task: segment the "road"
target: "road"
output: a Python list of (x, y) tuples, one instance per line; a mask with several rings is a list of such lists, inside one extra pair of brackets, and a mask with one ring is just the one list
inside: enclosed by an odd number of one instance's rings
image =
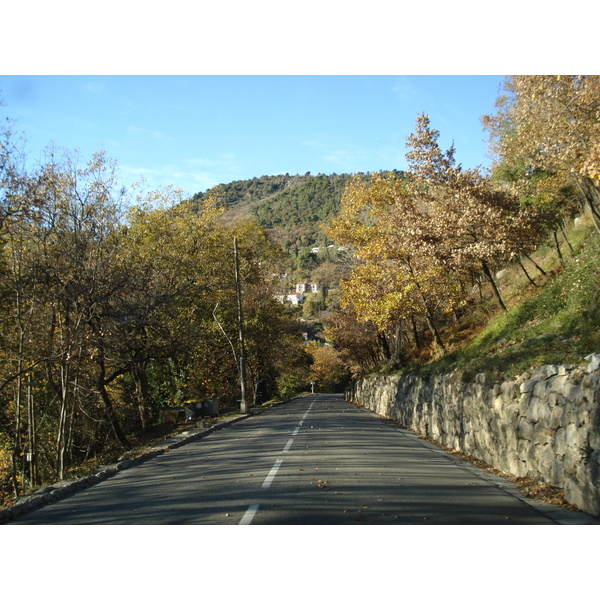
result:
[(347, 403), (338, 395), (313, 395), (282, 404), (120, 472), (105, 480), (52, 504), (41, 507), (14, 520), (9, 524), (169, 524), (173, 525), (362, 524), (555, 524), (555, 520), (520, 498), (505, 481), (460, 461), (414, 435), (367, 411)]

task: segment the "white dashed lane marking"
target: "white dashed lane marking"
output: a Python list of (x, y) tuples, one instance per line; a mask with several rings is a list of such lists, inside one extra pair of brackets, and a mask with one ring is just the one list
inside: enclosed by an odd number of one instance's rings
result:
[[(270, 487), (274, 480), (280, 467), (283, 462), (283, 459), (278, 459), (273, 466), (262, 484), (263, 489)], [(239, 523), (241, 525), (250, 525), (260, 506), (259, 504), (254, 504), (249, 506)], [(295, 436), (299, 433), (300, 428), (303, 424), (309, 413), (316, 399), (311, 404), (306, 412), (301, 419), (298, 426), (293, 431), (292, 436)], [(293, 437), (287, 441), (287, 442), (282, 452), (288, 452), (293, 442)]]

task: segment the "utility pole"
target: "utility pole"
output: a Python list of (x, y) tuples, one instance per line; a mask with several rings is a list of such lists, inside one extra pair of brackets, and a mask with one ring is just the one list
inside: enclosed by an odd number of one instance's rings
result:
[(236, 287), (238, 307), (238, 326), (239, 334), (240, 356), (240, 363), (239, 367), (241, 392), (240, 411), (243, 415), (248, 413), (248, 407), (246, 399), (246, 380), (245, 359), (244, 336), (243, 317), (242, 304), (241, 287), (239, 269), (238, 248), (237, 237), (234, 237), (234, 251), (235, 265)]

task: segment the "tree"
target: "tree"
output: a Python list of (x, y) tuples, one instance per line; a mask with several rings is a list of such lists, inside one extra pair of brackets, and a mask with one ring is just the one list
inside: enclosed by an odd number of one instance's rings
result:
[[(2, 341), (0, 355), (0, 397), (3, 401), (0, 412), (0, 436), (3, 442), (11, 441), (0, 453), (10, 458), (10, 474), (2, 478), (11, 482), (14, 493), (18, 497), (23, 470), (19, 468), (24, 446), (30, 445), (30, 455), (35, 456), (35, 447), (31, 445), (35, 430), (31, 416), (33, 412), (30, 393), (25, 394), (26, 380), (33, 365), (39, 362), (39, 355), (32, 356), (30, 340), (38, 304), (33, 300), (31, 276), (32, 256), (28, 242), (31, 225), (27, 222), (32, 211), (39, 207), (38, 197), (29, 194), (35, 182), (25, 175), (20, 160), (22, 153), (21, 148), (14, 141), (12, 132), (7, 124), (0, 132), (0, 337)], [(35, 469), (35, 461), (31, 461), (31, 470)], [(9, 470), (6, 463), (5, 474)], [(25, 431), (31, 433), (27, 438)], [(27, 404), (25, 412), (25, 395)]]
[(156, 418), (159, 407), (149, 381), (150, 371), (166, 368), (176, 356), (188, 354), (204, 324), (211, 321), (214, 291), (223, 286), (223, 271), (218, 264), (220, 257), (218, 251), (223, 242), (223, 227), (215, 224), (220, 211), (207, 199), (201, 209), (192, 211), (175, 190), (163, 189), (140, 198), (127, 217), (127, 228), (123, 235), (120, 260), (124, 268), (130, 275), (127, 287), (114, 298), (108, 310), (112, 311), (115, 326), (109, 339), (111, 356), (117, 365), (133, 379), (141, 427), (147, 428)]
[[(110, 398), (102, 393), (106, 412), (98, 418), (97, 402), (96, 385), (100, 378), (92, 373), (95, 359), (92, 326), (98, 317), (99, 300), (110, 292), (109, 280), (114, 256), (110, 240), (118, 217), (118, 197), (121, 192), (114, 189), (114, 166), (101, 155), (95, 155), (81, 168), (72, 156), (59, 157), (50, 150), (45, 163), (30, 173), (13, 169), (10, 173), (10, 181), (4, 180), (2, 189), (7, 206), (23, 206), (22, 210), (6, 211), (4, 243), (2, 257), (7, 268), (5, 279), (7, 307), (0, 331), (4, 341), (0, 364), (3, 382), (0, 391), (13, 390), (11, 424), (14, 433), (13, 458), (13, 488), (18, 495), (17, 470), (33, 482), (51, 467), (58, 477), (63, 477), (74, 452), (85, 437), (85, 423), (99, 423), (102, 417), (107, 418), (122, 441), (127, 443)], [(24, 466), (25, 448), (30, 459), (28, 470)]]
[(374, 323), (380, 333), (404, 319), (425, 318), (439, 352), (443, 353), (445, 349), (435, 323), (436, 316), (454, 309), (460, 302), (460, 291), (450, 271), (437, 261), (436, 246), (438, 240), (431, 236), (430, 216), (409, 192), (406, 183), (393, 174), (373, 174), (367, 183), (357, 178), (348, 185), (342, 200), (342, 212), (333, 222), (328, 234), (341, 243), (352, 245), (359, 260), (348, 279), (342, 282), (343, 296), (342, 305), (353, 310), (360, 319)]
[(349, 371), (336, 350), (332, 347), (326, 345), (322, 346), (315, 342), (310, 342), (306, 347), (306, 351), (311, 358), (312, 362), (309, 373), (306, 379), (306, 384), (310, 384), (313, 380), (321, 391), (337, 391), (349, 379)]
[(598, 176), (599, 169), (600, 109), (600, 75), (580, 76), (540, 75), (536, 76), (512, 76), (505, 79), (504, 92), (496, 101), (497, 113), (483, 117), (484, 128), (489, 132), (491, 148), (499, 160), (511, 164), (522, 163), (526, 169), (539, 169), (561, 174), (578, 188), (599, 232), (600, 228), (600, 180)]
[[(49, 149), (42, 164), (27, 172), (20, 163), (20, 154), (7, 136), (2, 138), (0, 173), (0, 404), (0, 478), (18, 496), (22, 486), (68, 475), (69, 468), (114, 444), (129, 449), (133, 438), (156, 422), (161, 404), (219, 395), (226, 404), (236, 399), (239, 387), (236, 361), (215, 320), (215, 307), (228, 334), (238, 332), (232, 239), (240, 237), (242, 286), (247, 329), (249, 371), (254, 384), (255, 400), (265, 400), (304, 380), (309, 365), (297, 323), (274, 298), (268, 281), (284, 255), (255, 224), (237, 222), (229, 227), (220, 220), (221, 211), (210, 196), (192, 206), (171, 188), (143, 193), (120, 186), (115, 176), (115, 163), (100, 152), (82, 163), (78, 155)], [(123, 204), (133, 206), (127, 213)]]
[(540, 225), (534, 212), (521, 204), (517, 196), (509, 191), (498, 188), (490, 178), (482, 175), (478, 169), (464, 170), (454, 161), (454, 148), (442, 153), (438, 143), (439, 132), (431, 128), (428, 116), (422, 113), (417, 119), (416, 133), (409, 135), (407, 159), (409, 163), (409, 188), (419, 204), (428, 207), (428, 238), (437, 262), (459, 276), (471, 273), (482, 273), (490, 284), (500, 307), (506, 308), (492, 274), (491, 266), (498, 261), (510, 261), (521, 253), (535, 248), (539, 235)]
[(557, 231), (561, 233), (566, 242), (570, 246), (563, 227), (564, 219), (576, 216), (581, 210), (581, 196), (578, 190), (569, 180), (564, 172), (553, 172), (537, 168), (533, 169), (525, 165), (522, 160), (516, 163), (502, 162), (494, 170), (492, 178), (497, 184), (518, 198), (521, 204), (528, 207), (533, 213), (537, 222), (537, 241), (540, 242), (549, 235), (553, 236), (558, 256), (562, 261), (562, 254), (559, 246)]
[(372, 323), (360, 320), (351, 310), (338, 309), (327, 317), (324, 324), (324, 334), (327, 339), (339, 353), (340, 357), (353, 375), (360, 375), (376, 368), (382, 359), (377, 330)]
[(237, 224), (229, 234), (238, 238), (243, 307), (247, 373), (252, 387), (254, 404), (282, 394), (279, 383), (283, 381), (291, 382), (290, 375), (301, 366), (302, 340), (299, 324), (275, 297), (274, 287), (271, 283), (271, 274), (279, 271), (279, 266), (285, 257), (281, 249), (268, 238), (264, 231), (249, 220)]
[(289, 385), (296, 371), (300, 370), (305, 364), (302, 348), (303, 339), (298, 321), (292, 318), (282, 303), (274, 299), (271, 290), (265, 286), (246, 286), (244, 290), (244, 305), (247, 370), (253, 394), (253, 403), (259, 404), (278, 396), (285, 395), (286, 391), (281, 388), (281, 383), (285, 381)]
[(107, 418), (116, 437), (126, 449), (129, 445), (107, 387), (116, 375), (106, 354), (106, 333), (111, 315), (106, 312), (106, 304), (122, 289), (126, 276), (120, 267), (117, 232), (122, 214), (122, 201), (125, 193), (116, 180), (116, 164), (101, 153), (94, 155), (81, 167), (78, 157), (67, 154), (61, 159), (53, 150), (49, 155), (40, 175), (40, 189), (45, 201), (34, 240), (39, 250), (38, 276), (44, 283), (44, 304), (48, 313), (46, 360), (47, 383), (60, 407), (57, 425), (57, 474), (62, 477), (69, 458), (70, 435), (74, 428), (75, 408), (80, 402), (84, 389), (94, 390), (102, 400)]

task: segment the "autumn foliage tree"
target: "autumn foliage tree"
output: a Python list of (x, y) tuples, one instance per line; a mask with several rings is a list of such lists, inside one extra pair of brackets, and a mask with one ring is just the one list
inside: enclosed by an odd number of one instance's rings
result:
[(409, 135), (407, 159), (411, 176), (409, 186), (417, 201), (428, 207), (430, 234), (434, 240), (433, 251), (437, 258), (448, 271), (461, 275), (481, 273), (490, 285), (500, 307), (507, 310), (491, 272), (493, 265), (512, 260), (520, 254), (532, 250), (537, 244), (539, 223), (534, 212), (523, 205), (515, 194), (495, 186), (491, 178), (484, 176), (479, 169), (463, 169), (455, 163), (453, 147), (443, 153), (438, 144), (439, 132), (431, 128), (428, 116), (422, 114), (417, 118), (416, 133)]
[(352, 310), (338, 308), (327, 317), (324, 324), (324, 335), (338, 352), (342, 360), (349, 368), (353, 376), (357, 376), (368, 373), (376, 368), (383, 358), (379, 336), (377, 329), (371, 322), (360, 320)]
[[(112, 425), (116, 435), (125, 440), (109, 396), (98, 395), (100, 382), (104, 382), (97, 369), (94, 325), (98, 322), (103, 298), (114, 289), (114, 247), (112, 234), (119, 217), (119, 188), (114, 188), (114, 166), (101, 155), (94, 155), (83, 167), (71, 156), (58, 156), (53, 150), (43, 165), (29, 173), (12, 171), (10, 183), (4, 182), (3, 191), (13, 205), (18, 201), (31, 206), (30, 210), (13, 212), (11, 218), (5, 222), (6, 234), (2, 257), (8, 267), (2, 283), (8, 287), (6, 320), (2, 323), (1, 334), (5, 342), (0, 359), (1, 394), (9, 408), (6, 420), (14, 434), (12, 479), (14, 490), (18, 490), (19, 464), (26, 452), (30, 480), (34, 481), (52, 469), (62, 478), (72, 455), (77, 452), (87, 434), (86, 427), (76, 427), (83, 415), (88, 425), (93, 424), (99, 398), (104, 402), (104, 419)], [(112, 273), (112, 285), (107, 282), (107, 272)]]
[(342, 200), (342, 210), (338, 218), (333, 221), (328, 233), (333, 239), (353, 247), (357, 257), (357, 264), (348, 278), (342, 282), (344, 306), (352, 309), (359, 318), (373, 324), (381, 334), (404, 319), (424, 318), (440, 350), (444, 348), (435, 324), (435, 313), (452, 304), (452, 288), (438, 285), (440, 280), (437, 266), (431, 263), (431, 240), (426, 239), (428, 216), (409, 193), (405, 182), (392, 174), (373, 174), (367, 183), (356, 177), (347, 187)]
[(342, 359), (338, 351), (333, 347), (329, 345), (321, 345), (315, 342), (310, 342), (305, 349), (311, 360), (310, 369), (305, 381), (306, 386), (314, 382), (317, 390), (324, 392), (330, 392), (339, 391), (348, 379), (349, 375), (348, 367)]
[(500, 163), (507, 163), (511, 168), (520, 167), (525, 175), (541, 170), (555, 175), (558, 186), (570, 183), (577, 188), (583, 204), (590, 211), (596, 227), (600, 232), (600, 75), (522, 75), (506, 77), (503, 92), (496, 101), (497, 113), (483, 117), (483, 123), (490, 136), (490, 145)]

